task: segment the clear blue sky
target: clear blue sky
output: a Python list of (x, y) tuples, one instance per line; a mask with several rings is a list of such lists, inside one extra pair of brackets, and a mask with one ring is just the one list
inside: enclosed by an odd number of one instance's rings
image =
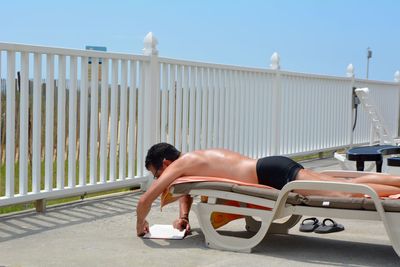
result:
[(159, 41), (160, 56), (217, 63), (259, 67), (269, 67), (271, 54), (276, 51), (281, 55), (281, 69), (300, 72), (345, 76), (347, 64), (352, 63), (355, 68), (356, 77), (365, 78), (366, 70), (366, 48), (371, 47), (373, 54), (370, 64), (369, 79), (393, 81), (395, 71), (400, 69), (400, 1), (392, 0), (361, 1), (353, 0), (283, 0), (279, 1), (225, 0), (180, 1), (168, 0), (124, 0), (79, 0), (58, 1), (44, 0), (3, 0), (1, 6), (0, 41), (82, 49), (87, 45), (106, 46), (109, 51), (142, 54), (143, 38), (151, 30)]

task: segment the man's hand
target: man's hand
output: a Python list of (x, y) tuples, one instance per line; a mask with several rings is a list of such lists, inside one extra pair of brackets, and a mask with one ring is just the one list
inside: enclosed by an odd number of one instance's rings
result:
[(137, 221), (137, 226), (136, 224), (137, 232), (137, 236), (141, 237), (142, 236), (149, 232), (149, 225), (147, 221), (145, 220), (142, 222)]
[(181, 231), (185, 229), (186, 229), (187, 233), (191, 232), (190, 231), (190, 226), (188, 218), (177, 218), (173, 223), (173, 227)]

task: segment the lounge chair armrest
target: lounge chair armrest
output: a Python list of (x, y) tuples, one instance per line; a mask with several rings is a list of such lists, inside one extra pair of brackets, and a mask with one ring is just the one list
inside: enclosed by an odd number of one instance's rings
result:
[(319, 181), (301, 180), (301, 181), (297, 180), (289, 183), (284, 186), (281, 191), (281, 194), (287, 193), (294, 190), (311, 190), (344, 192), (359, 193), (370, 196), (372, 198), (377, 197), (375, 198), (380, 199), (376, 192), (370, 187), (366, 185), (362, 184), (347, 183), (343, 182)]
[(321, 171), (320, 173), (328, 175), (333, 177), (342, 178), (354, 178), (370, 174), (372, 174), (381, 176), (385, 176), (389, 174), (385, 173), (368, 172), (360, 171), (349, 171), (343, 170), (345, 171), (339, 170), (327, 170), (325, 171)]
[(382, 218), (386, 215), (383, 207), (382, 202), (377, 193), (370, 187), (368, 185), (340, 182), (322, 181), (296, 180), (288, 183), (282, 188), (277, 201), (277, 205), (275, 206), (274, 211), (277, 215), (282, 210), (287, 199), (289, 193), (294, 190), (308, 190), (331, 191), (344, 192), (359, 193), (370, 196), (374, 203), (376, 209)]

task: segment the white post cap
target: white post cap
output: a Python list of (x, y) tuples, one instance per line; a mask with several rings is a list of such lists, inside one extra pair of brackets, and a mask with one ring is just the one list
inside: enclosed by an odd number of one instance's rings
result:
[(394, 75), (394, 81), (396, 82), (400, 82), (400, 71), (398, 70), (397, 70)]
[(280, 57), (278, 53), (276, 52), (274, 52), (271, 57), (271, 63), (270, 65), (271, 69), (275, 70), (279, 70), (280, 68)]
[(352, 77), (356, 76), (354, 74), (354, 68), (353, 64), (350, 63), (347, 67), (347, 71), (346, 73), (347, 77)]
[(147, 56), (154, 55), (158, 55), (158, 52), (157, 47), (158, 41), (154, 36), (152, 32), (149, 32), (144, 39), (144, 45), (143, 54)]

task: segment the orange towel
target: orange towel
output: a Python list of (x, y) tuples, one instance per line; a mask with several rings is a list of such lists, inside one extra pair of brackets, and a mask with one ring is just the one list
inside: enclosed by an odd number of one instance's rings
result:
[(250, 183), (243, 182), (226, 178), (215, 177), (193, 176), (186, 176), (177, 179), (173, 182), (170, 184), (168, 188), (164, 190), (161, 196), (161, 207), (173, 202), (180, 198), (182, 196), (175, 196), (170, 192), (173, 185), (184, 183), (199, 182), (225, 182), (234, 184), (239, 185), (243, 185), (269, 189), (276, 190), (276, 189), (265, 185)]
[[(235, 180), (225, 178), (213, 177), (191, 176), (188, 176), (179, 178), (172, 183), (162, 194), (161, 199), (161, 208), (166, 205), (175, 201), (183, 195), (174, 195), (170, 192), (173, 185), (184, 183), (197, 182), (226, 182), (234, 184), (241, 185), (252, 186), (260, 188), (264, 188), (272, 190), (277, 190), (273, 188), (265, 185), (263, 185), (243, 182)], [(232, 214), (217, 212), (213, 212), (210, 219), (213, 226), (216, 229), (234, 220), (239, 219), (244, 217), (242, 215)], [(240, 207), (239, 202), (230, 200), (226, 200), (223, 204), (233, 206)], [(271, 210), (271, 208), (259, 206), (258, 205), (246, 204), (246, 207), (250, 208), (254, 208), (267, 210)]]

